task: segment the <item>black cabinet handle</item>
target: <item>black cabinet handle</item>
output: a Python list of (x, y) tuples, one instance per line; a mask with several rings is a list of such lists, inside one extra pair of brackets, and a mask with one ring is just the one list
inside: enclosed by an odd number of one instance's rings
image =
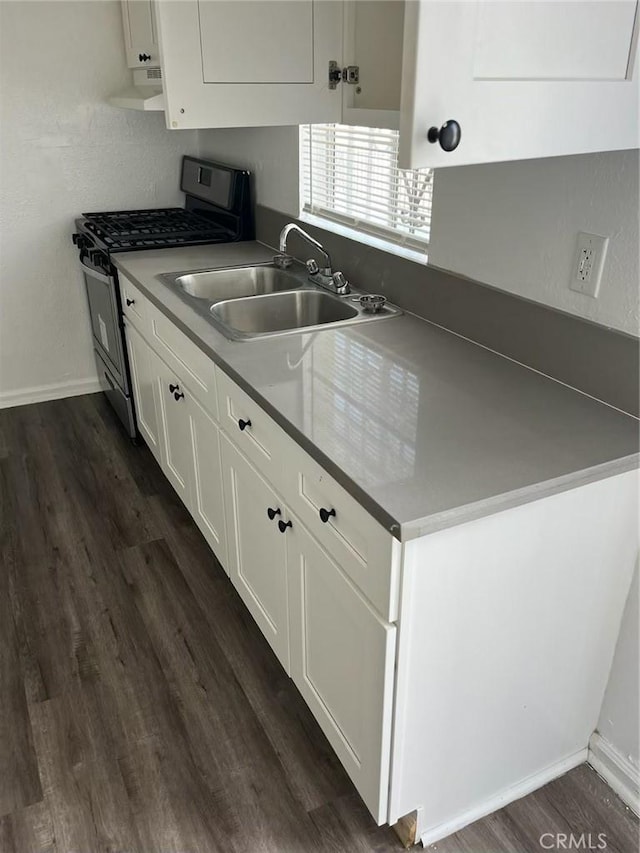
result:
[(238, 422), (239, 430), (244, 431), (247, 427), (251, 427), (251, 420), (247, 420), (239, 419)]
[(174, 398), (177, 402), (178, 401), (185, 396), (183, 392), (178, 392), (177, 390), (174, 394)]
[(149, 55), (145, 53), (140, 53), (139, 56), (139, 61), (141, 62), (145, 62), (149, 61), (152, 57)]
[(438, 142), (443, 150), (449, 152), (454, 150), (458, 147), (461, 137), (461, 128), (458, 122), (454, 120), (447, 120), (439, 129), (434, 126), (429, 129), (427, 134), (428, 142), (433, 143)]
[(279, 530), (281, 533), (285, 533), (287, 529), (288, 528), (292, 527), (292, 523), (290, 520), (285, 523), (284, 521), (280, 520), (278, 522), (278, 526)]
[(135, 300), (133, 299), (126, 298), (126, 305), (129, 306), (135, 304)]
[(281, 515), (281, 509), (279, 508), (274, 509), (274, 508), (269, 507), (267, 510), (268, 519), (273, 520), (277, 515)]
[(336, 511), (333, 507), (330, 511), (324, 508), (320, 508), (319, 513), (320, 518), (323, 523), (327, 523), (330, 517), (336, 517)]
[(170, 393), (173, 393), (179, 390), (179, 385), (177, 384), (174, 385), (170, 383), (169, 385), (169, 389)]

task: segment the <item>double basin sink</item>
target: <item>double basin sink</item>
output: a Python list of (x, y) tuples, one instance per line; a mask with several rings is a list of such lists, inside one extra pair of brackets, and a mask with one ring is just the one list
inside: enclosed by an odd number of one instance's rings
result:
[(305, 272), (279, 268), (273, 265), (258, 265), (211, 270), (162, 274), (159, 279), (176, 292), (201, 314), (218, 326), (230, 338), (236, 340), (249, 340), (253, 338), (328, 328), (399, 315), (401, 310), (386, 304), (379, 313), (368, 313), (358, 300), (362, 294), (352, 291), (348, 296), (339, 296), (310, 283)]

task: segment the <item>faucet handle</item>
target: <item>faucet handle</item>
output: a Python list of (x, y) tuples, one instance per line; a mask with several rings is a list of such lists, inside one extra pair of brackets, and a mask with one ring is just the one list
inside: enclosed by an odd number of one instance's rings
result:
[(348, 294), (350, 290), (349, 282), (341, 271), (337, 271), (332, 274), (332, 278), (333, 284), (335, 288), (336, 293), (341, 294)]
[(317, 263), (314, 259), (310, 259), (306, 261), (306, 266), (307, 270), (310, 275), (316, 275), (319, 271), (319, 267)]
[(273, 259), (273, 264), (277, 267), (281, 269), (286, 269), (290, 267), (293, 263), (293, 258), (286, 254), (282, 253), (274, 256)]

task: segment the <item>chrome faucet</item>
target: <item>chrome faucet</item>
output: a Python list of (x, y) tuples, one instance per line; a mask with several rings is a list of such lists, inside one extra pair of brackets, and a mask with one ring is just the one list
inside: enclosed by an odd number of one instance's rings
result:
[(281, 268), (287, 268), (292, 264), (293, 258), (287, 254), (287, 238), (292, 231), (297, 233), (323, 256), (324, 267), (320, 267), (314, 259), (307, 260), (306, 265), (310, 281), (339, 295), (347, 295), (350, 291), (349, 283), (341, 272), (332, 272), (331, 258), (323, 246), (295, 223), (289, 223), (282, 229), (279, 239), (279, 254), (274, 257), (273, 261), (275, 265)]

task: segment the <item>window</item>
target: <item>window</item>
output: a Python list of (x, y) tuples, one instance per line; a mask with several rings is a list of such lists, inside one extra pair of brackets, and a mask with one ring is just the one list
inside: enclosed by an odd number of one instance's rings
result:
[(303, 125), (300, 130), (301, 197), (303, 217), (317, 217), (337, 223), (351, 230), (420, 254), (425, 258), (429, 240), (433, 174), (431, 170), (400, 170), (397, 165), (398, 132), (393, 130), (346, 126), (337, 124)]

